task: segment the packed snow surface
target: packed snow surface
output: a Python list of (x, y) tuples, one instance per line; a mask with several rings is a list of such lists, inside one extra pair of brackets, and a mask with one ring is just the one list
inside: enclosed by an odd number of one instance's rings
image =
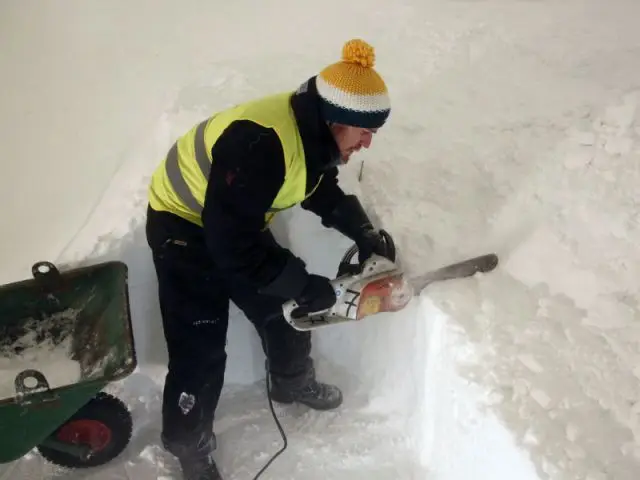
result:
[[(166, 354), (157, 305), (155, 278), (143, 232), (149, 176), (177, 136), (212, 112), (256, 96), (295, 87), (339, 56), (343, 41), (360, 36), (376, 47), (377, 67), (388, 83), (393, 109), (389, 124), (377, 134), (371, 149), (358, 155), (342, 172), (343, 188), (359, 194), (374, 218), (395, 237), (406, 272), (413, 275), (478, 253), (497, 252), (502, 262), (492, 274), (433, 285), (401, 313), (318, 331), (313, 345), (321, 379), (337, 383), (345, 392), (345, 405), (335, 412), (317, 413), (304, 408), (276, 406), (290, 445), (265, 473), (264, 479), (517, 479), (636, 480), (640, 471), (640, 148), (640, 3), (635, 0), (469, 1), (410, 0), (387, 2), (325, 0), (311, 4), (296, 1), (68, 2), (5, 1), (0, 8), (3, 86), (0, 92), (0, 140), (4, 148), (0, 194), (4, 206), (0, 242), (3, 283), (29, 277), (32, 263), (47, 258), (63, 268), (115, 258), (127, 261), (139, 370), (110, 389), (131, 406), (135, 423), (133, 440), (121, 458), (92, 471), (60, 473), (34, 453), (0, 468), (0, 479), (178, 479), (175, 460), (159, 447), (160, 413)], [(282, 445), (264, 397), (263, 358), (255, 332), (235, 309), (229, 331), (227, 385), (215, 418), (219, 444), (215, 457), (226, 479), (250, 479)], [(275, 234), (317, 272), (332, 276), (349, 242), (297, 208), (280, 216)]]

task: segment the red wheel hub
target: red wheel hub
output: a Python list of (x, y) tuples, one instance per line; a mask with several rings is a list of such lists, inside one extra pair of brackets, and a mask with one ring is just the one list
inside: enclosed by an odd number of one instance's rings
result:
[(96, 420), (83, 419), (79, 420), (74, 420), (70, 421), (61, 427), (57, 435), (58, 440), (67, 443), (89, 445), (92, 451), (95, 452), (102, 450), (110, 443), (112, 434), (110, 429), (103, 423)]

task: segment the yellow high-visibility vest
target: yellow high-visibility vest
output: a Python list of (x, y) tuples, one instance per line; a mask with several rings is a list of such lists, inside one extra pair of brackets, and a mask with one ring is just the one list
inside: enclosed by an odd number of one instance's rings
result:
[(211, 149), (226, 127), (236, 120), (250, 120), (268, 128), (273, 128), (279, 137), (284, 151), (285, 173), (284, 182), (265, 217), (265, 229), (271, 221), (276, 213), (300, 203), (306, 198), (307, 172), (304, 149), (294, 114), (290, 104), (292, 91), (269, 96), (241, 104), (216, 114), (193, 127), (173, 144), (166, 157), (153, 174), (149, 190), (149, 204), (154, 210), (171, 212), (190, 222), (202, 226), (201, 216), (212, 163)]

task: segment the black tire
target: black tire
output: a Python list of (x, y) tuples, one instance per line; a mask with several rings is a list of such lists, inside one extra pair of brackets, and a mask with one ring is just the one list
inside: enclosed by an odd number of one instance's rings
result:
[(88, 458), (84, 459), (40, 444), (37, 449), (46, 460), (60, 466), (68, 468), (85, 468), (103, 465), (117, 457), (127, 446), (131, 438), (133, 424), (131, 415), (128, 408), (123, 402), (109, 394), (100, 392), (54, 432), (50, 435), (58, 440), (73, 443), (89, 443), (87, 435), (93, 440), (92, 451)]

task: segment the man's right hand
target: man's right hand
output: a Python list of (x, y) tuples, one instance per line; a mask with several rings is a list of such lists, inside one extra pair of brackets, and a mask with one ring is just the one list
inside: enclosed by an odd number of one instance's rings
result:
[(259, 289), (259, 293), (281, 297), (285, 301), (293, 299), (301, 307), (295, 310), (302, 315), (312, 312), (323, 310), (334, 305), (336, 301), (336, 295), (328, 277), (308, 273), (304, 262), (299, 258), (291, 255), (282, 272), (268, 285)]
[(311, 313), (327, 309), (333, 306), (336, 302), (337, 298), (334, 290), (328, 278), (320, 275), (310, 274), (307, 282), (300, 295), (294, 299), (299, 306), (292, 313), (293, 318), (298, 318)]

